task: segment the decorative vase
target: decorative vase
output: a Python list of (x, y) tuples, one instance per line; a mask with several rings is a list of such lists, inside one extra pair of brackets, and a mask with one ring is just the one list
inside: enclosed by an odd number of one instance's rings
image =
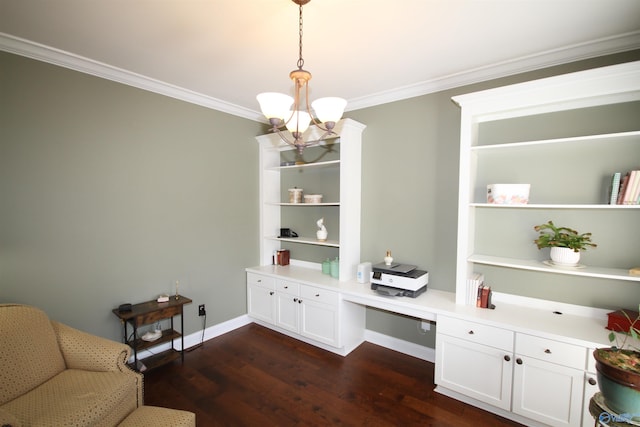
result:
[(327, 240), (328, 233), (326, 229), (319, 229), (321, 230), (317, 230), (316, 234), (317, 236), (317, 240), (323, 242)]
[(596, 361), (596, 368), (599, 387), (606, 405), (612, 410), (620, 414), (631, 414), (633, 421), (640, 421), (640, 373), (630, 371), (616, 366), (616, 359), (620, 359), (619, 355), (626, 357), (635, 357), (637, 361), (640, 357), (637, 351), (629, 350), (614, 350), (610, 348), (595, 349), (593, 354)]
[(322, 264), (322, 273), (325, 274), (330, 275), (331, 273), (331, 262), (328, 257)]
[(553, 263), (558, 265), (567, 266), (577, 266), (579, 262), (581, 253), (579, 251), (577, 252), (570, 248), (560, 247), (550, 247), (550, 256)]
[(339, 260), (337, 256), (330, 264), (330, 273), (331, 277), (335, 278), (339, 278)]
[(391, 255), (391, 251), (389, 250), (387, 250), (386, 255), (384, 258), (384, 261), (385, 265), (389, 266), (391, 265), (393, 261), (393, 257)]

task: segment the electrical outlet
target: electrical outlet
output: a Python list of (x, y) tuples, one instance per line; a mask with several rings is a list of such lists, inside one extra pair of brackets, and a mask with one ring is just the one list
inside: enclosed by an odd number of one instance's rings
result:
[(206, 316), (205, 304), (200, 304), (198, 308), (198, 316)]

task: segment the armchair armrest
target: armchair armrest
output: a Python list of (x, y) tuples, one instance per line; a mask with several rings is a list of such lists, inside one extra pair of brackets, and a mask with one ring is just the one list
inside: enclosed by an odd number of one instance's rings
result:
[(51, 321), (54, 330), (57, 336), (58, 343), (66, 364), (67, 368), (94, 371), (119, 371), (135, 377), (138, 385), (138, 407), (143, 405), (143, 375), (129, 368), (127, 362), (131, 354), (131, 348), (127, 345), (81, 331), (59, 322)]

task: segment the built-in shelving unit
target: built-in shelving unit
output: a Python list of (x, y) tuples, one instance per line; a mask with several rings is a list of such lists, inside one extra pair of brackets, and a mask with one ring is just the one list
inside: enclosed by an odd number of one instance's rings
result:
[[(291, 165), (283, 165), (283, 153), (293, 156), (293, 148), (284, 143), (277, 134), (262, 135), (256, 138), (260, 146), (260, 265), (271, 265), (273, 252), (280, 249), (290, 249), (292, 263), (319, 268), (327, 253), (319, 250), (316, 256), (312, 248), (331, 250), (332, 257), (338, 257), (340, 264), (340, 281), (355, 279), (356, 266), (360, 261), (360, 240), (361, 136), (365, 126), (350, 119), (343, 119), (335, 127), (336, 137), (321, 144), (327, 147), (331, 146), (331, 152), (338, 157)], [(297, 184), (299, 179), (311, 182), (314, 188), (313, 193), (319, 193), (325, 196), (321, 203), (290, 203), (286, 189)], [(290, 226), (281, 222), (285, 218), (304, 218), (304, 226), (298, 238), (279, 238), (280, 228)], [(315, 220), (326, 215), (334, 221), (328, 228), (329, 236), (326, 241), (318, 241), (315, 236)], [(302, 247), (311, 248), (303, 260), (296, 258)], [(321, 134), (316, 127), (312, 127), (309, 138), (313, 139)], [(305, 152), (313, 149), (308, 147)]]
[[(456, 303), (465, 304), (466, 281), (476, 269), (483, 265), (502, 268), (629, 282), (631, 286), (637, 286), (640, 277), (630, 276), (628, 269), (636, 265), (617, 265), (614, 259), (603, 252), (612, 249), (616, 240), (624, 243), (625, 253), (640, 253), (640, 244), (635, 237), (640, 223), (640, 205), (611, 205), (606, 203), (606, 180), (613, 172), (625, 172), (640, 167), (640, 129), (608, 129), (603, 132), (594, 131), (585, 120), (570, 124), (578, 129), (574, 135), (560, 135), (540, 138), (517, 135), (521, 128), (532, 127), (508, 124), (524, 120), (537, 120), (537, 128), (552, 127), (564, 118), (563, 114), (616, 105), (628, 105), (637, 110), (640, 99), (640, 61), (543, 79), (455, 97), (453, 99), (461, 108), (460, 188), (459, 198)], [(600, 253), (594, 251), (595, 262), (580, 268), (560, 268), (546, 264), (530, 239), (519, 237), (532, 233), (531, 227), (557, 216), (576, 224), (588, 231), (597, 227), (604, 243)], [(531, 183), (530, 205), (496, 205), (486, 203), (486, 185), (498, 183)], [(497, 143), (482, 137), (483, 127), (488, 125), (497, 128), (506, 122), (515, 138)], [(491, 241), (493, 231), (503, 233), (494, 240), (505, 240), (504, 250)], [(534, 129), (534, 134), (543, 133), (548, 129)]]

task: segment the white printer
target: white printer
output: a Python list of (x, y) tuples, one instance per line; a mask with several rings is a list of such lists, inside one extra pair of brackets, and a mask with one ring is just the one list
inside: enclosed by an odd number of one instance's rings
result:
[(372, 265), (371, 280), (371, 289), (383, 295), (398, 296), (408, 296), (414, 298), (426, 291), (428, 280), (428, 271), (419, 270), (413, 265), (394, 263), (387, 265), (383, 263)]

